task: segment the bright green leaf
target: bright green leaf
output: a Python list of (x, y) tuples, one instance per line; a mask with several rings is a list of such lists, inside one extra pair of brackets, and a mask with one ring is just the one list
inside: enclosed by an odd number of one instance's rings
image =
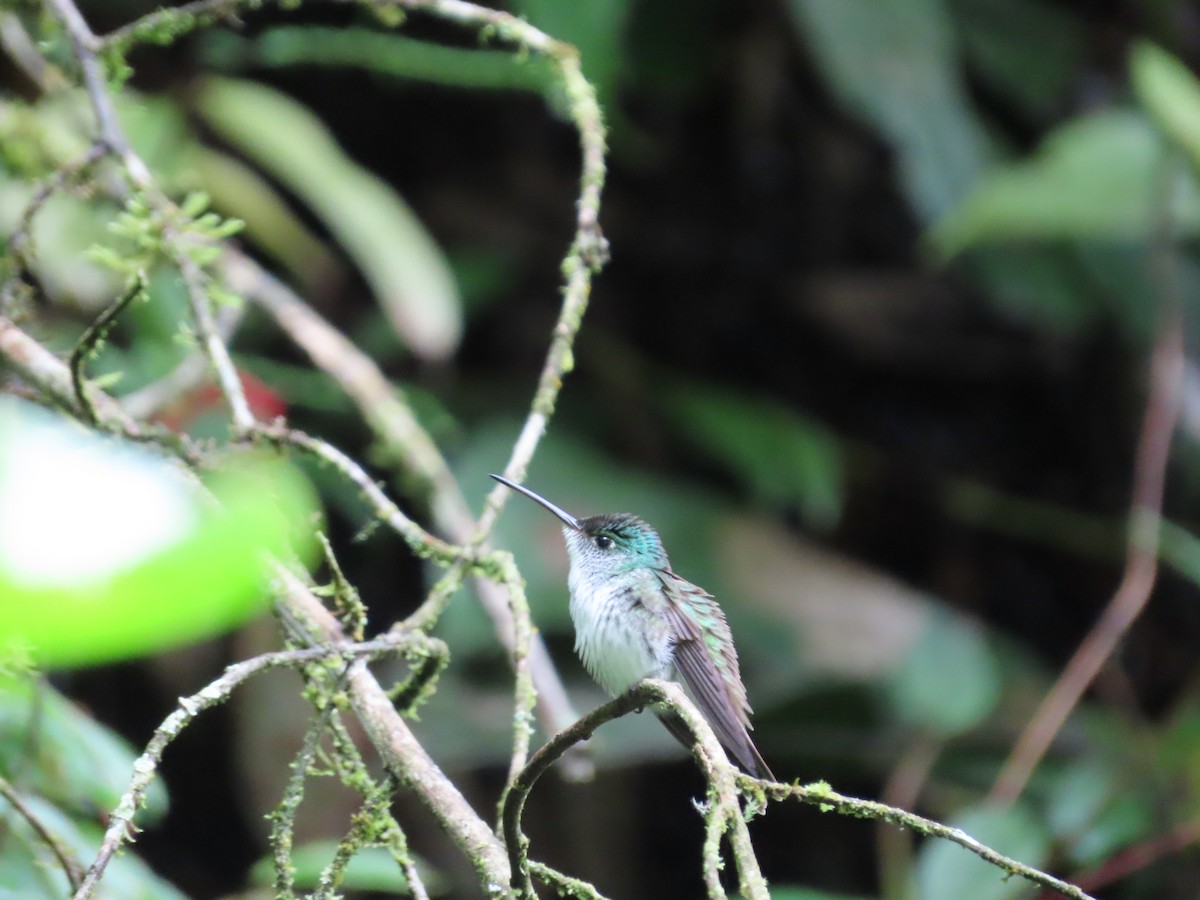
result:
[(268, 602), (266, 553), (295, 549), (311, 557), (314, 497), (306, 481), (290, 465), (262, 459), (231, 460), (208, 485), (224, 505), (211, 509), (175, 466), (150, 452), (88, 433), (65, 419), (12, 399), (0, 405), (0, 432), (6, 435), (0, 454), (0, 645), (28, 647), (37, 663), (50, 667), (86, 664), (131, 657), (226, 631), (264, 610)]

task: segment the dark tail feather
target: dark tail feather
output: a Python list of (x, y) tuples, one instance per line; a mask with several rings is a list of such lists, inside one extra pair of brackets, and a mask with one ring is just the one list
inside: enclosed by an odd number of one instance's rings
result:
[[(748, 733), (743, 733), (744, 741), (737, 746), (730, 746), (722, 742), (726, 749), (746, 772), (752, 776), (772, 781), (776, 780), (751, 739)], [(694, 742), (691, 731), (677, 714), (669, 711), (655, 713), (673, 737), (691, 751)]]

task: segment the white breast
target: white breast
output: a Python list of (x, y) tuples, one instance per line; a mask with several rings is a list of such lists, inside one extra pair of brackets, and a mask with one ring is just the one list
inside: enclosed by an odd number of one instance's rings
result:
[(569, 578), (571, 594), (570, 611), (576, 634), (575, 649), (590, 674), (609, 695), (616, 696), (646, 677), (669, 678), (672, 667), (670, 644), (660, 641), (658, 646), (652, 646), (649, 633), (642, 618), (649, 615), (637, 602), (635, 593), (622, 579), (612, 579), (597, 585), (585, 586), (573, 566)]

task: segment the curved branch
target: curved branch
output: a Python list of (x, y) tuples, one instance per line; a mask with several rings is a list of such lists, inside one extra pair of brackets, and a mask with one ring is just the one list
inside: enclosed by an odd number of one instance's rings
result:
[(144, 273), (139, 272), (122, 296), (104, 310), (86, 330), (77, 343), (69, 358), (69, 365), (76, 401), (88, 424), (92, 426), (97, 425), (98, 417), (89, 397), (83, 369), (87, 356), (92, 353), (114, 325), (117, 318), (128, 305), (144, 293), (146, 281)]
[[(709, 803), (705, 815), (708, 832), (717, 836), (713, 854), (719, 851), (720, 836), (728, 831), (737, 867), (742, 896), (750, 900), (769, 900), (769, 894), (748, 836), (740, 802), (739, 774), (729, 761), (711, 728), (677, 683), (646, 678), (620, 696), (604, 704), (552, 738), (535, 753), (513, 782), (504, 800), (502, 812), (502, 829), (512, 875), (511, 887), (524, 898), (534, 898), (528, 859), (528, 840), (521, 831), (521, 820), (526, 800), (540, 776), (572, 746), (588, 738), (602, 724), (651, 705), (663, 705), (679, 715), (695, 738), (693, 753), (709, 785)], [(720, 868), (719, 858), (705, 855), (706, 877), (710, 896), (724, 899), (726, 895), (717, 877), (715, 885), (709, 871), (715, 874)], [(752, 784), (770, 784), (750, 779)]]

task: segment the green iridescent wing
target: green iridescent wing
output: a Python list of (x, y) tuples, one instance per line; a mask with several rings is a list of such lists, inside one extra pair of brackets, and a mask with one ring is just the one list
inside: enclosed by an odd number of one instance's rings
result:
[[(737, 656), (731, 633), (722, 610), (711, 595), (668, 570), (661, 570), (659, 574), (668, 603), (666, 613), (674, 638), (674, 660), (681, 677), (721, 743), (751, 775), (774, 779), (749, 735), (751, 710), (741, 680)], [(684, 726), (664, 720), (669, 729), (687, 745), (690, 741), (676, 730)]]

